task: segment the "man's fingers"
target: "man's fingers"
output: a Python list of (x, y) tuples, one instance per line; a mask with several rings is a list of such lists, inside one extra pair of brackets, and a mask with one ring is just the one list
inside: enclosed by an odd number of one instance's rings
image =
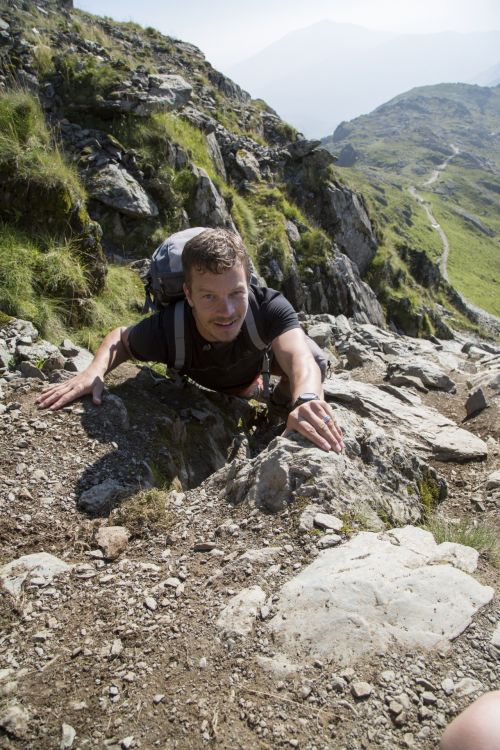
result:
[(99, 405), (102, 403), (102, 396), (104, 388), (104, 382), (99, 378), (97, 378), (94, 384), (92, 392), (92, 399), (94, 404)]
[(316, 445), (327, 452), (331, 450), (332, 447), (329, 441), (324, 437), (307, 421), (303, 419), (298, 419), (297, 422), (296, 431), (297, 431)]
[(294, 429), (322, 449), (328, 451), (332, 449), (339, 453), (344, 449), (342, 434), (340, 427), (337, 424), (331, 408), (326, 402), (318, 400), (307, 403), (300, 406), (289, 415), (288, 430)]

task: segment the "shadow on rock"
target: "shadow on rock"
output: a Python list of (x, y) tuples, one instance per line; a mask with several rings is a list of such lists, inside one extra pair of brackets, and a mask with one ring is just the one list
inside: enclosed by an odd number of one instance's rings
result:
[(165, 378), (156, 377), (148, 368), (142, 368), (137, 375), (120, 383), (104, 394), (103, 402), (99, 407), (86, 398), (77, 408), (81, 415), (82, 424), (90, 440), (87, 457), (91, 458), (96, 452), (100, 456), (87, 464), (77, 483), (75, 491), (79, 508), (92, 516), (106, 516), (115, 507), (141, 490), (153, 487), (185, 489), (194, 487), (234, 458), (244, 458), (250, 456), (249, 437), (255, 430), (256, 411), (244, 401), (203, 390), (195, 385), (185, 384), (179, 387)]

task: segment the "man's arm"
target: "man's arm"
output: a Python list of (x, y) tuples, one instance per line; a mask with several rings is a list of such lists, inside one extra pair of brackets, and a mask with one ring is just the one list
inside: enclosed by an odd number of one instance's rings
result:
[(306, 342), (303, 331), (297, 327), (275, 338), (272, 343), (272, 350), (279, 364), (289, 379), (291, 394), (293, 403), (303, 393), (314, 393), (320, 398), (300, 405), (291, 411), (288, 417), (285, 434), (294, 430), (298, 432), (319, 447), (327, 451), (334, 450), (340, 453), (343, 449), (342, 433), (336, 422), (333, 411), (330, 406), (324, 399), (320, 370)]
[(51, 385), (45, 388), (36, 402), (41, 409), (48, 408), (52, 410), (56, 410), (85, 395), (91, 394), (94, 404), (100, 404), (102, 400), (102, 394), (104, 387), (104, 376), (119, 365), (132, 357), (128, 344), (128, 337), (129, 329), (122, 327), (113, 330), (105, 337), (98, 349), (92, 362), (85, 370), (69, 380), (59, 384)]

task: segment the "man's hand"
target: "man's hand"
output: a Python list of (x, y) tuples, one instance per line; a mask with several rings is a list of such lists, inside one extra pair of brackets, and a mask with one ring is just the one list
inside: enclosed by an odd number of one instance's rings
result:
[(49, 409), (53, 411), (58, 410), (73, 401), (91, 393), (94, 404), (100, 405), (102, 401), (102, 395), (104, 387), (103, 377), (90, 367), (78, 374), (74, 377), (62, 383), (50, 385), (43, 389), (42, 394), (35, 400), (40, 409)]
[(334, 450), (339, 454), (344, 448), (342, 432), (335, 419), (333, 411), (328, 403), (323, 400), (313, 400), (300, 405), (289, 414), (284, 435), (286, 436), (292, 431), (298, 432), (320, 448), (326, 451)]

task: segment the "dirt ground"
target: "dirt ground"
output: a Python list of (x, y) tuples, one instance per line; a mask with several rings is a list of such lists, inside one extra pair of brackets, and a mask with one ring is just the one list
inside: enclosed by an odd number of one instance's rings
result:
[[(315, 558), (311, 541), (297, 532), (299, 509), (290, 508), (274, 517), (243, 504), (232, 508), (225, 501), (217, 472), (201, 486), (169, 495), (167, 528), (132, 537), (125, 552), (114, 563), (101, 560), (92, 536), (104, 518), (91, 518), (76, 507), (80, 491), (112, 475), (126, 484), (148, 474), (147, 462), (161, 461), (161, 419), (172, 406), (170, 386), (156, 385), (128, 365), (114, 374), (114, 390), (127, 404), (131, 426), (125, 432), (106, 410), (85, 402), (54, 414), (40, 413), (34, 403), (40, 385), (23, 379), (4, 386), (7, 404), (18, 404), (0, 418), (0, 565), (33, 552), (46, 551), (76, 567), (47, 586), (31, 583), (18, 601), (0, 592), (0, 704), (16, 702), (26, 709), (26, 723), (15, 732), (0, 732), (0, 748), (12, 750), (52, 750), (60, 747), (161, 750), (217, 747), (223, 750), (296, 747), (309, 750), (379, 748), (435, 748), (446, 723), (479, 693), (447, 694), (442, 688), (443, 679), (478, 681), (483, 692), (498, 685), (498, 654), (489, 643), (500, 613), (497, 597), (476, 616), (473, 625), (456, 640), (448, 653), (407, 653), (396, 650), (375, 656), (345, 671), (333, 663), (314, 662), (299, 673), (266, 673), (259, 658), (274, 655), (273, 645), (263, 619), (248, 638), (224, 636), (214, 625), (224, 604), (243, 587), (265, 581), (266, 589), (277, 592), (284, 582)], [(465, 517), (498, 526), (498, 498), (485, 493), (484, 479), (500, 465), (500, 421), (495, 405), (460, 425), (490, 442), (488, 460), (464, 465), (433, 464), (448, 482), (449, 494), (441, 510), (451, 518)], [(459, 423), (464, 419), (465, 384), (459, 384), (457, 394), (428, 393), (422, 399)], [(246, 550), (276, 545), (281, 547), (278, 570), (264, 580), (264, 572), (239, 558)], [(255, 420), (255, 450), (280, 429), (265, 422), (265, 409), (251, 417), (251, 408), (242, 406), (242, 420)], [(482, 557), (476, 576), (482, 583), (498, 587), (498, 569)], [(354, 681), (366, 681), (373, 689), (368, 699), (354, 698), (351, 687)], [(204, 443), (191, 446), (199, 461), (192, 474), (201, 481)], [(397, 716), (391, 708), (391, 701), (404, 692), (410, 704)], [(177, 411), (192, 406), (192, 389), (178, 392)], [(64, 743), (63, 724), (73, 728), (77, 737)], [(378, 374), (367, 371), (364, 376), (375, 381)]]

